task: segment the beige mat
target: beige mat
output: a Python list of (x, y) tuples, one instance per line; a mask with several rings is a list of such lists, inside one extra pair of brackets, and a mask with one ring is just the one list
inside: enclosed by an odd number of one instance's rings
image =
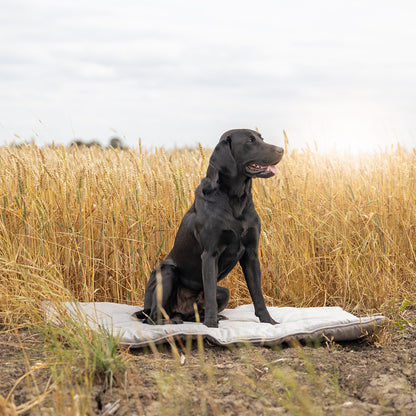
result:
[(228, 318), (219, 322), (219, 328), (209, 328), (200, 323), (188, 322), (178, 325), (149, 325), (141, 323), (133, 314), (142, 308), (136, 306), (103, 302), (90, 303), (72, 302), (56, 305), (51, 302), (44, 302), (43, 306), (46, 319), (56, 324), (60, 323), (62, 313), (77, 321), (83, 321), (93, 329), (97, 330), (104, 327), (112, 331), (114, 335), (119, 335), (121, 344), (133, 347), (141, 347), (153, 343), (157, 344), (165, 342), (170, 338), (179, 337), (185, 340), (187, 336), (195, 337), (200, 335), (218, 345), (227, 345), (248, 342), (257, 345), (274, 345), (293, 340), (318, 341), (325, 337), (337, 341), (355, 340), (362, 336), (373, 332), (376, 327), (384, 324), (388, 320), (383, 316), (357, 317), (337, 307), (296, 308), (290, 307), (268, 307), (270, 314), (280, 324), (276, 325), (260, 323), (254, 312), (253, 305), (243, 305), (233, 309), (226, 309), (221, 313)]

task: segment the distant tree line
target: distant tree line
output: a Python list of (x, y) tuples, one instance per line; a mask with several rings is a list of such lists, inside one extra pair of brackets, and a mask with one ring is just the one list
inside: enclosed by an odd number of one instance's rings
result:
[[(82, 146), (88, 147), (88, 148), (97, 146), (98, 147), (106, 147), (102, 145), (96, 140), (89, 141), (85, 141), (81, 139), (75, 139), (70, 143), (69, 147), (75, 145), (78, 147), (84, 147)], [(106, 148), (112, 148), (122, 150), (127, 150), (128, 148), (122, 141), (119, 137), (116, 136), (111, 138), (109, 144)]]
[[(88, 147), (88, 148), (96, 146), (102, 148), (108, 148), (106, 149), (112, 148), (122, 150), (128, 150), (130, 147), (126, 146), (120, 138), (115, 136), (110, 139), (108, 146), (103, 145), (97, 140), (86, 141), (82, 139), (78, 138), (71, 141), (68, 147), (74, 146), (81, 147)], [(35, 144), (35, 140), (33, 139), (30, 141), (26, 141), (22, 143), (13, 143), (9, 145), (16, 148), (20, 148), (26, 145)], [(44, 147), (50, 147), (55, 146), (54, 142), (53, 144), (48, 144)]]

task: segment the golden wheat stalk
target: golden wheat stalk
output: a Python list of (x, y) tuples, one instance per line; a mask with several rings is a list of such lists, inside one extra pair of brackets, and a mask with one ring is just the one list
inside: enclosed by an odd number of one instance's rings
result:
[[(89, 301), (111, 301), (142, 304), (145, 286), (150, 272), (170, 250), (181, 219), (193, 200), (194, 190), (205, 174), (210, 152), (202, 148), (170, 151), (158, 148), (154, 152), (109, 150), (98, 148), (39, 148), (33, 145), (0, 148), (0, 311), (2, 321), (28, 318), (41, 300), (53, 298)], [(262, 220), (260, 252), (264, 293), (269, 304), (307, 306), (340, 305), (346, 308), (375, 308), (390, 300), (416, 297), (415, 263), (416, 225), (416, 153), (398, 149), (348, 159), (335, 154), (323, 155), (308, 151), (287, 152), (279, 167), (279, 174), (271, 179), (254, 181), (255, 204)], [(237, 267), (223, 283), (231, 290), (231, 306), (251, 301), (241, 273)]]

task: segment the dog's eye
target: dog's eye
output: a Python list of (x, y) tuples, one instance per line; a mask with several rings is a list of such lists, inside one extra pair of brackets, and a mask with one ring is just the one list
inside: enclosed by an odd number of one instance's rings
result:
[(254, 136), (250, 136), (249, 141), (251, 142), (249, 143), (253, 143), (256, 142), (256, 138)]

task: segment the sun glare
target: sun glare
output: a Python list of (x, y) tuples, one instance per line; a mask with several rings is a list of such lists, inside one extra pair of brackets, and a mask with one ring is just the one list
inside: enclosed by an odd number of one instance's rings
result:
[[(364, 108), (353, 110), (345, 108), (345, 111), (327, 111), (321, 113), (321, 118), (318, 114), (308, 120), (303, 128), (296, 130), (292, 136), (288, 128), (289, 142), (292, 149), (308, 147), (320, 153), (334, 152), (352, 154), (373, 153), (394, 148), (399, 144), (403, 147), (409, 149), (415, 147), (415, 135), (408, 131), (395, 127), (405, 125), (401, 119), (393, 114), (387, 116), (381, 112), (370, 111)], [(322, 113), (326, 114), (323, 118)]]

